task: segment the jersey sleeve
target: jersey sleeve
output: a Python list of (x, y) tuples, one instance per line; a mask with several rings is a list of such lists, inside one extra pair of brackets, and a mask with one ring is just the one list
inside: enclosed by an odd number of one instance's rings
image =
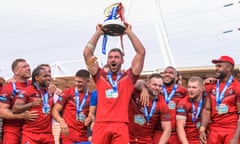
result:
[(67, 102), (69, 98), (70, 93), (70, 89), (65, 89), (67, 90), (64, 90), (62, 94), (58, 96), (58, 98), (56, 102), (57, 103), (61, 104), (62, 106), (66, 106), (65, 105)]
[(170, 111), (169, 110), (168, 106), (165, 102), (163, 98), (161, 98), (163, 97), (159, 98), (160, 102), (160, 117), (161, 121), (171, 121)]
[(12, 90), (11, 92), (10, 86), (11, 85), (7, 84), (3, 86), (1, 91), (0, 94), (0, 103), (10, 104), (11, 102), (11, 96)]
[(176, 110), (176, 115), (181, 116), (187, 117), (187, 109), (185, 99), (182, 99), (182, 101), (181, 99), (177, 105)]
[(97, 106), (97, 91), (96, 90), (92, 92), (90, 100), (90, 106)]
[(237, 105), (240, 105), (240, 83), (238, 82), (237, 81), (235, 87), (236, 99), (237, 111), (240, 112), (240, 107)]

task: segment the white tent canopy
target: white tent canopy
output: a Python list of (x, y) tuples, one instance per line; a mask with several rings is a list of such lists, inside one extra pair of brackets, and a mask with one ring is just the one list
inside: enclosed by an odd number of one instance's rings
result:
[[(132, 28), (144, 45), (146, 49), (146, 58), (144, 68), (144, 72), (153, 71), (160, 69), (168, 65), (172, 65), (179, 68), (206, 66), (212, 66), (211, 59), (219, 57), (221, 55), (231, 55), (235, 60), (238, 66), (240, 62), (239, 53), (240, 55), (240, 1), (238, 0), (171, 0), (124, 0), (120, 1), (112, 0), (90, 0), (86, 1), (72, 0), (65, 1), (61, 0), (43, 0), (39, 1), (25, 0), (10, 0), (6, 1), (0, 1), (0, 46), (1, 50), (0, 57), (0, 75), (6, 78), (11, 76), (11, 64), (14, 59), (21, 57), (27, 59), (32, 67), (42, 63), (47, 63), (51, 64), (55, 76), (60, 76), (73, 75), (78, 69), (85, 68), (85, 64), (82, 55), (83, 49), (95, 30), (96, 23), (103, 23), (104, 17), (103, 12), (106, 7), (116, 2), (122, 2), (125, 7), (125, 15), (126, 19), (132, 26)], [(134, 53), (133, 49), (127, 37), (123, 36), (125, 55), (126, 53), (124, 68), (129, 67)], [(119, 37), (109, 37), (107, 49), (120, 46)], [(101, 64), (105, 64), (106, 56), (101, 53), (102, 37), (96, 50), (96, 54), (99, 58)]]

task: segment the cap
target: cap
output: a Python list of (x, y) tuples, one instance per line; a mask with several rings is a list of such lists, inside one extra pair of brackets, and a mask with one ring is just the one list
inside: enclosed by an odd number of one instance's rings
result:
[(234, 60), (232, 60), (234, 59), (228, 56), (224, 56), (226, 55), (222, 56), (221, 57), (217, 59), (213, 59), (212, 62), (212, 63), (216, 64), (215, 63), (227, 62), (233, 65), (235, 64)]

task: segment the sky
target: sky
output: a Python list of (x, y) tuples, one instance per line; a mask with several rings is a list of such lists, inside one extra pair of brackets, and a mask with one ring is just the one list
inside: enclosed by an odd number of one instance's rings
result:
[[(172, 65), (177, 68), (207, 66), (212, 66), (211, 60), (222, 55), (229, 55), (233, 57), (238, 65), (240, 61), (239, 55), (240, 51), (240, 31), (237, 29), (240, 28), (240, 0), (234, 0), (151, 0), (124, 0), (120, 1), (112, 0), (90, 0), (86, 1), (74, 0), (10, 0), (2, 0), (0, 3), (0, 50), (0, 75), (6, 78), (13, 76), (10, 69), (13, 59), (21, 57), (27, 59), (32, 68), (41, 63), (48, 63), (52, 65), (53, 71), (55, 76), (61, 76), (72, 75), (79, 69), (86, 67), (82, 55), (83, 49), (95, 31), (96, 24), (103, 23), (105, 18), (103, 12), (106, 7), (116, 2), (122, 2), (125, 9), (125, 17), (127, 22), (131, 24), (134, 32), (142, 42), (146, 49), (146, 57), (144, 67), (144, 72), (153, 71), (163, 68), (168, 65)], [(131, 60), (135, 53), (127, 36), (123, 36), (124, 43), (125, 61), (123, 68), (128, 68), (131, 64)], [(101, 53), (102, 38), (100, 38), (96, 51), (99, 61), (103, 65), (106, 61), (106, 56)], [(108, 37), (107, 51), (110, 47), (120, 47), (119, 37)]]

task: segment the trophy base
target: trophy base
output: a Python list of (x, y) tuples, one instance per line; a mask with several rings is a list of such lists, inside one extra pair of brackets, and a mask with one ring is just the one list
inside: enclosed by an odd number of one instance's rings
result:
[(102, 29), (105, 35), (106, 34), (112, 36), (119, 36), (124, 34), (125, 29), (124, 24), (120, 23), (108, 22), (107, 23), (103, 25)]

